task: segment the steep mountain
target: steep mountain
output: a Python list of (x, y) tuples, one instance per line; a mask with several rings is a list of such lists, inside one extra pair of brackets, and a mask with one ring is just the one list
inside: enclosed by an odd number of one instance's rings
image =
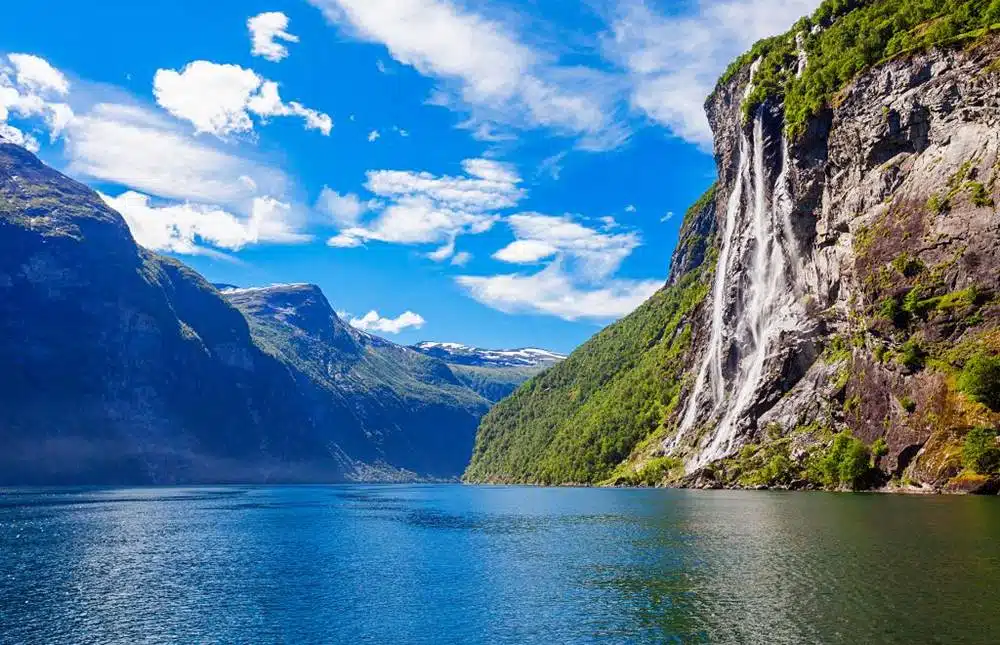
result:
[(455, 375), (466, 385), (491, 402), (496, 402), (508, 396), (527, 380), (565, 359), (564, 355), (537, 348), (525, 348), (510, 350), (491, 350), (472, 347), (456, 343), (423, 342), (413, 345), (412, 349), (425, 355), (437, 358), (447, 363)]
[(457, 476), (467, 461), (477, 420), (489, 403), (461, 384), (443, 362), (351, 330), (339, 321), (320, 292), (311, 286), (221, 293), (186, 266), (137, 247), (123, 219), (92, 191), (49, 168), (22, 148), (0, 142), (0, 366), (0, 484), (232, 482), (308, 482)]
[(408, 471), (448, 478), (460, 473), (468, 461), (478, 421), (490, 404), (467, 386), (442, 361), (354, 329), (342, 322), (318, 287), (311, 285), (285, 285), (265, 288), (225, 288), (221, 294), (247, 317), (255, 343), (294, 368), (300, 388), (311, 400), (312, 416), (338, 426), (341, 433), (349, 431), (355, 439), (346, 451), (363, 462), (390, 464)]
[(715, 135), (718, 182), (686, 217), (668, 285), (632, 315), (609, 327), (559, 365), (530, 382), (483, 418), (467, 480), (500, 481), (819, 487), (921, 486), (937, 490), (995, 490), (1000, 484), (1000, 447), (995, 440), (1000, 419), (1000, 226), (997, 210), (1000, 173), (1000, 24), (1000, 4), (984, 0), (829, 0), (786, 34), (762, 42), (730, 66), (705, 106)]

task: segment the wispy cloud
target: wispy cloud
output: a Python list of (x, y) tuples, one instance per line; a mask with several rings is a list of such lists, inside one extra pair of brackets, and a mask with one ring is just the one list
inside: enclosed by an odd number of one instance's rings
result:
[(428, 256), (437, 261), (450, 259), (455, 250), (454, 241), (459, 235), (485, 233), (500, 219), (497, 211), (516, 205), (525, 195), (519, 175), (511, 165), (485, 159), (470, 159), (463, 162), (464, 176), (438, 176), (425, 172), (382, 170), (369, 172), (365, 187), (375, 197), (374, 204), (378, 206), (370, 219), (355, 226), (345, 227), (327, 243), (332, 246), (342, 248), (358, 247), (367, 241), (402, 244), (445, 244)]
[(788, 29), (798, 17), (810, 12), (819, 5), (820, 0), (697, 0), (693, 5), (693, 11), (667, 15), (643, 0), (621, 0), (615, 10), (610, 33), (605, 43), (605, 54), (620, 65), (627, 75), (631, 89), (630, 101), (633, 107), (681, 138), (707, 149), (711, 147), (711, 134), (703, 108), (705, 99), (728, 64), (758, 40)]
[(581, 288), (557, 265), (553, 265), (533, 275), (511, 274), (488, 276), (459, 276), (456, 281), (475, 299), (488, 306), (507, 313), (531, 313), (549, 315), (572, 321), (584, 319), (603, 321), (617, 318), (630, 313), (663, 285), (663, 280), (632, 281), (628, 280), (612, 280), (596, 288)]
[(578, 138), (582, 147), (594, 149), (613, 148), (629, 136), (619, 117), (616, 95), (620, 89), (618, 77), (595, 68), (578, 65), (561, 65), (557, 57), (528, 44), (507, 25), (472, 11), (452, 0), (309, 0), (323, 11), (330, 21), (360, 39), (384, 45), (395, 60), (439, 81), (438, 90), (431, 101), (470, 114), (469, 126), (478, 132), (488, 132), (500, 128), (546, 128), (562, 135)]
[(662, 280), (628, 280), (614, 277), (623, 262), (642, 242), (637, 232), (611, 233), (606, 231), (617, 227), (617, 222), (604, 220), (605, 233), (583, 224), (571, 216), (551, 216), (534, 213), (522, 213), (506, 218), (517, 239), (492, 255), (494, 259), (510, 264), (525, 265), (543, 264), (543, 268), (533, 273), (504, 273), (486, 276), (460, 275), (456, 280), (473, 298), (490, 307), (509, 313), (533, 313), (556, 316), (568, 320), (590, 319), (597, 320), (613, 319), (631, 311), (662, 285)]

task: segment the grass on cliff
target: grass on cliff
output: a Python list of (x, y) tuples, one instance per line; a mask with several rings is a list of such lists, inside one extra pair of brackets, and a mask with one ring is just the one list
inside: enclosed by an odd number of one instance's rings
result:
[[(719, 81), (720, 87), (758, 58), (763, 59), (754, 81), (754, 90), (743, 105), (745, 114), (750, 114), (766, 99), (784, 100), (786, 124), (790, 135), (802, 134), (809, 119), (831, 104), (835, 96), (860, 73), (890, 58), (934, 46), (961, 42), (979, 37), (1000, 23), (1000, 0), (825, 0), (812, 16), (800, 19), (788, 33), (758, 42), (751, 50), (732, 63)], [(796, 77), (797, 53), (796, 37), (803, 33), (808, 63), (803, 75)]]

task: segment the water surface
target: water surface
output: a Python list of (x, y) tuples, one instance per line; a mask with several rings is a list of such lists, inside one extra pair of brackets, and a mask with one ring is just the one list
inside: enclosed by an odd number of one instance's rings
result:
[(504, 488), (445, 486), (347, 486), (341, 487), (0, 490), (0, 643), (544, 643), (803, 643), (1000, 644), (1000, 499), (780, 493)]

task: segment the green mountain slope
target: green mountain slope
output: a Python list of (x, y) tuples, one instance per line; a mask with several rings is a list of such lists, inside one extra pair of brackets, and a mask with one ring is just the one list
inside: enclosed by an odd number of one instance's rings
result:
[(697, 245), (710, 249), (707, 263), (705, 252), (682, 254), (675, 268), (676, 281), (666, 286), (632, 314), (599, 333), (564, 361), (527, 383), (488, 413), (480, 425), (473, 457), (464, 477), (468, 481), (554, 483), (596, 483), (611, 477), (616, 466), (630, 454), (640, 442), (657, 436), (676, 406), (687, 353), (690, 346), (693, 315), (708, 293), (714, 249), (711, 240), (715, 219), (714, 188), (687, 213), (680, 249), (688, 250)]

